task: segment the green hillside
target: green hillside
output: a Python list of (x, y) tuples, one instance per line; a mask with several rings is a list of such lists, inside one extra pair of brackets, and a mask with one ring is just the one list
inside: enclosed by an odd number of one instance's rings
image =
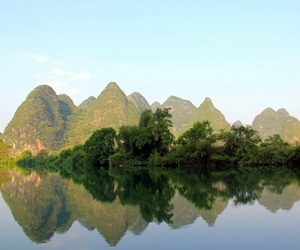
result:
[(78, 107), (84, 109), (88, 108), (92, 103), (92, 102), (96, 100), (97, 99), (93, 96), (90, 96), (90, 97), (83, 101)]
[(257, 130), (262, 138), (265, 139), (275, 134), (279, 134), (285, 141), (292, 143), (298, 142), (300, 139), (300, 124), (299, 120), (294, 117), (290, 116), (288, 112), (284, 109), (280, 109), (275, 112), (272, 108), (268, 108), (263, 110), (260, 114), (256, 116), (252, 124), (253, 129)]
[(215, 108), (210, 98), (206, 97), (202, 104), (198, 107), (193, 116), (188, 123), (184, 128), (180, 130), (180, 134), (186, 131), (190, 128), (192, 127), (195, 122), (200, 121), (208, 120), (210, 123), (213, 129), (217, 132), (221, 130), (222, 129), (229, 129), (230, 125), (226, 120), (224, 116), (219, 110)]
[(26, 149), (36, 152), (44, 148), (54, 150), (52, 151), (59, 150), (64, 144), (65, 132), (68, 122), (69, 117), (71, 116), (76, 108), (72, 101), (68, 96), (64, 95), (57, 96), (55, 92), (50, 86), (42, 85), (34, 89), (28, 96), (24, 102), (20, 105), (11, 121), (6, 128), (3, 135), (3, 140), (7, 143), (12, 146), (12, 149), (15, 153), (19, 153)]
[(107, 86), (97, 98), (97, 99), (91, 102), (89, 106), (84, 109), (79, 109), (70, 120), (70, 123), (67, 131), (67, 135), (68, 145), (71, 146), (75, 144), (82, 143), (86, 141), (94, 130), (106, 127), (112, 127), (116, 129), (123, 125), (133, 125), (138, 123), (140, 112), (136, 106), (132, 102), (128, 100), (125, 94), (119, 87), (116, 83), (112, 82), (107, 85)]

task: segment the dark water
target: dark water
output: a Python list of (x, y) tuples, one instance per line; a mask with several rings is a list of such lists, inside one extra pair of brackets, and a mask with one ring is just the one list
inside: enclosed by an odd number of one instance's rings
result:
[(249, 169), (229, 170), (225, 172), (206, 173), (195, 171), (157, 169), (143, 170), (139, 169), (102, 171), (96, 174), (72, 178), (62, 178), (59, 174), (46, 172), (36, 173), (26, 173), (15, 170), (0, 172), (1, 195), (0, 202), (0, 249), (222, 249), (300, 249), (300, 173), (282, 168), (273, 169)]

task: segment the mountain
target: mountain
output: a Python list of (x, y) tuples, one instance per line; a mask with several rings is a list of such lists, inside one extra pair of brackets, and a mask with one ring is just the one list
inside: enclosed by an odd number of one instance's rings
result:
[(58, 150), (65, 144), (65, 133), (69, 118), (77, 108), (73, 103), (70, 97), (66, 95), (56, 95), (55, 91), (50, 86), (42, 85), (35, 88), (28, 96), (24, 102), (20, 105), (11, 121), (6, 128), (3, 134), (3, 140), (7, 143), (12, 146), (12, 150), (16, 153), (19, 153), (27, 149), (36, 152), (44, 148), (54, 150)]
[(162, 106), (159, 102), (155, 101), (157, 102), (155, 102), (151, 105), (151, 109), (154, 113), (158, 107), (159, 108), (160, 108), (161, 110)]
[(70, 121), (67, 133), (67, 138), (69, 146), (80, 143), (84, 143), (95, 130), (100, 129), (106, 127), (112, 127), (117, 130), (120, 126), (125, 125), (134, 125), (138, 123), (140, 115), (140, 112), (136, 106), (132, 102), (128, 100), (125, 94), (119, 87), (115, 82), (110, 82), (97, 98), (90, 103), (85, 109), (80, 109), (75, 113)]
[(239, 127), (244, 126), (242, 122), (239, 120), (238, 120), (232, 124), (234, 125), (232, 126)]
[(197, 108), (189, 101), (175, 96), (170, 96), (163, 104), (159, 106), (157, 104), (156, 108), (161, 108), (161, 109), (165, 108), (169, 108), (172, 115), (172, 124), (173, 122), (172, 132), (176, 134), (177, 131), (179, 131), (187, 124), (194, 114)]
[(292, 143), (300, 141), (300, 124), (299, 120), (294, 117), (290, 116), (288, 112), (284, 109), (280, 109), (275, 112), (272, 108), (268, 108), (264, 110), (254, 118), (252, 125), (253, 129), (257, 130), (262, 138), (264, 139), (275, 134), (279, 134), (285, 141)]
[(82, 109), (85, 109), (89, 107), (92, 103), (92, 102), (96, 100), (97, 99), (93, 96), (90, 96), (90, 97), (82, 102), (78, 107)]
[(131, 95), (127, 96), (128, 100), (129, 100), (139, 109), (141, 113), (146, 110), (151, 108), (148, 102), (140, 93), (136, 92), (132, 93)]
[(36, 87), (28, 96), (24, 102), (20, 105), (11, 121), (6, 128), (2, 137), (3, 141), (12, 146), (12, 150), (14, 154), (18, 154), (25, 150), (29, 150), (34, 153), (42, 149), (46, 149), (52, 151), (58, 151), (68, 146), (72, 146), (79, 143), (84, 143), (95, 130), (105, 127), (112, 127), (116, 129), (123, 125), (132, 125), (138, 123), (140, 112), (136, 106), (130, 101), (116, 83), (110, 82), (97, 99), (91, 96), (79, 105), (79, 107), (75, 106), (70, 97), (66, 95), (57, 95), (51, 87), (44, 85)]
[(208, 120), (210, 123), (215, 132), (217, 132), (221, 130), (222, 129), (229, 129), (230, 125), (226, 120), (224, 116), (219, 110), (215, 108), (210, 98), (206, 97), (205, 99), (197, 109), (192, 117), (188, 123), (180, 132), (181, 133), (185, 132), (186, 131), (192, 127), (195, 122), (200, 121)]
[[(29, 150), (34, 153), (42, 149), (57, 152), (64, 148), (84, 143), (95, 130), (107, 127), (112, 127), (116, 129), (123, 125), (134, 125), (138, 123), (141, 112), (150, 108), (153, 112), (158, 108), (169, 108), (172, 115), (173, 126), (172, 131), (176, 137), (192, 127), (195, 122), (206, 120), (210, 121), (212, 128), (217, 132), (221, 129), (229, 129), (229, 125), (224, 116), (219, 110), (215, 108), (210, 98), (207, 97), (197, 109), (190, 101), (174, 96), (169, 97), (163, 104), (156, 102), (150, 106), (146, 99), (140, 93), (135, 92), (128, 96), (124, 93), (116, 83), (110, 82), (97, 98), (91, 96), (83, 102), (77, 107), (69, 96), (65, 95), (57, 95), (53, 89), (45, 84), (37, 87), (28, 95), (26, 99), (18, 108), (13, 118), (0, 136), (3, 141), (10, 145), (13, 155), (18, 154), (25, 150)], [(285, 141), (292, 142), (300, 142), (300, 121), (294, 117), (290, 116), (286, 110), (280, 109), (275, 112), (272, 108), (267, 108), (262, 113), (255, 117), (252, 126), (264, 138), (274, 134), (280, 134)]]

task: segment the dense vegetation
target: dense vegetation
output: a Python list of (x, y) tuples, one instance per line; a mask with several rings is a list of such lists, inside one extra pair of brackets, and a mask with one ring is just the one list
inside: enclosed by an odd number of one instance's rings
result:
[(10, 155), (9, 148), (8, 144), (4, 143), (1, 139), (0, 141), (0, 169), (2, 168), (6, 168), (13, 165), (14, 164), (14, 160)]
[(21, 166), (31, 166), (36, 165), (40, 166), (49, 165), (55, 168), (60, 168), (64, 169), (68, 172), (79, 172), (89, 168), (98, 168), (102, 166), (134, 166), (138, 165), (143, 166), (177, 166), (181, 167), (190, 166), (205, 166), (211, 168), (246, 165), (274, 165), (299, 166), (300, 162), (300, 145), (291, 145), (281, 139), (280, 135), (274, 135), (264, 140), (261, 139), (258, 132), (249, 127), (233, 125), (229, 130), (222, 130), (218, 134), (214, 132), (208, 121), (198, 122), (194, 123), (193, 127), (188, 130), (176, 139), (170, 131), (172, 124), (169, 109), (164, 109), (158, 109), (154, 112), (147, 110), (143, 112), (138, 125), (120, 127), (118, 133), (112, 128), (105, 128), (94, 131), (91, 137), (82, 145), (77, 145), (72, 148), (63, 151), (58, 155), (48, 155), (47, 151), (41, 150), (37, 155), (33, 156), (27, 151), (23, 152), (18, 163)]

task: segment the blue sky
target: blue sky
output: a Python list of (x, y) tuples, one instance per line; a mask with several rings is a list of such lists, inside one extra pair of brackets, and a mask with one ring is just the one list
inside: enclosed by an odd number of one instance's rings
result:
[(292, 116), (300, 118), (299, 98), (300, 86), (300, 0), (255, 0), (169, 1), (128, 1), (124, 0), (108, 1), (43, 0), (11, 1), (0, 0), (0, 73), (1, 91), (0, 114), (0, 131), (2, 132), (13, 116), (17, 108), (34, 88), (41, 84), (47, 84), (53, 87), (57, 94), (67, 93), (77, 105), (90, 96), (97, 97), (110, 81), (115, 81), (127, 95), (135, 91), (139, 92), (151, 103), (158, 101), (162, 103), (171, 95), (190, 100), (198, 107), (207, 95), (211, 98), (214, 104), (225, 116), (230, 123), (240, 120), (246, 124), (251, 124), (255, 116), (268, 107), (275, 109), (286, 108)]

